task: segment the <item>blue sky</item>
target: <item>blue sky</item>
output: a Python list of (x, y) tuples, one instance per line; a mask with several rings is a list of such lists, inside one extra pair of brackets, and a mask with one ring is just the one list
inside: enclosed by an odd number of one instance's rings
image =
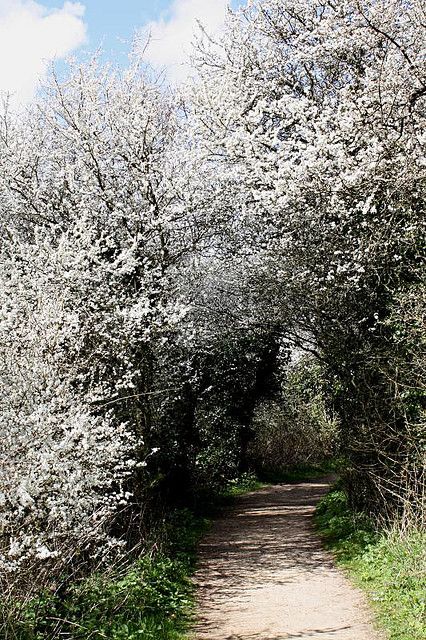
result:
[[(92, 51), (102, 45), (106, 55), (113, 57), (124, 55), (128, 49), (120, 40), (131, 42), (135, 30), (150, 22), (156, 20), (170, 8), (171, 0), (79, 0), (85, 8), (84, 19), (87, 25), (87, 41), (82, 48)], [(41, 4), (49, 8), (56, 8), (64, 4), (59, 0), (41, 0)], [(204, 0), (208, 2), (215, 2), (215, 0)]]
[(152, 35), (145, 55), (146, 62), (164, 71), (171, 82), (181, 82), (188, 74), (189, 68), (186, 62), (198, 20), (212, 35), (222, 27), (229, 1), (234, 8), (244, 0), (0, 0), (0, 90), (13, 94), (19, 103), (29, 102), (34, 96), (40, 83), (45, 78), (50, 64), (54, 61), (60, 70), (64, 68), (64, 61), (71, 56), (79, 58), (102, 47), (105, 58), (121, 65), (126, 64), (135, 32)]

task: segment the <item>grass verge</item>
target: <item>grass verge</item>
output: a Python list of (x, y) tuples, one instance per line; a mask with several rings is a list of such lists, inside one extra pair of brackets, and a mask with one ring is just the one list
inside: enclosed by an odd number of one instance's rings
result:
[(426, 636), (426, 533), (414, 530), (403, 535), (396, 531), (377, 533), (366, 516), (353, 513), (349, 508), (346, 496), (342, 490), (334, 489), (319, 504), (316, 514), (316, 524), (327, 545), (335, 554), (338, 564), (344, 567), (355, 584), (365, 591), (376, 613), (379, 625), (387, 632), (390, 640), (424, 640)]

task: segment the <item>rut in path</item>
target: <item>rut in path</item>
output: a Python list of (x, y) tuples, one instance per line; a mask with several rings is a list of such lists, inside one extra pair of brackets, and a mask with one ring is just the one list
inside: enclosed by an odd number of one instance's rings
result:
[(201, 543), (199, 567), (195, 579), (198, 590), (198, 621), (193, 633), (194, 640), (377, 640), (381, 638), (371, 625), (371, 616), (362, 596), (333, 564), (332, 556), (324, 550), (312, 526), (312, 519), (316, 504), (329, 488), (329, 481), (327, 479), (291, 485), (271, 486), (239, 498), (235, 506), (215, 522), (212, 530)]

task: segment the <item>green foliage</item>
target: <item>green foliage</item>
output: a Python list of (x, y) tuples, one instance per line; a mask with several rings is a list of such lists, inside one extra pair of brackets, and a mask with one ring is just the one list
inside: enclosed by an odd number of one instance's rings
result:
[(181, 345), (170, 345), (167, 367), (163, 363), (158, 384), (159, 389), (172, 388), (178, 390), (170, 395), (162, 393), (150, 395), (145, 401), (150, 421), (149, 432), (145, 437), (146, 442), (159, 451), (147, 460), (146, 474), (148, 479), (155, 478), (155, 488), (160, 499), (173, 507), (191, 506), (204, 499), (204, 495), (219, 493), (233, 477), (247, 470), (246, 457), (247, 444), (251, 436), (250, 421), (257, 401), (274, 386), (272, 379), (276, 362), (278, 336), (270, 330), (215, 327), (211, 316), (198, 320), (208, 323), (205, 334), (201, 331), (195, 344), (186, 349)]
[(121, 575), (95, 575), (84, 581), (71, 586), (64, 600), (58, 595), (44, 594), (29, 604), (16, 631), (16, 637), (25, 640), (55, 637), (55, 628), (59, 623), (62, 637), (81, 639), (89, 638), (108, 638), (112, 640), (119, 640), (131, 638), (172, 638), (182, 626), (183, 619), (182, 614), (190, 606), (190, 590), (184, 565), (180, 562), (163, 556), (158, 556), (154, 559), (145, 557), (135, 562)]
[(168, 541), (168, 548), (173, 557), (178, 559), (184, 564), (187, 574), (191, 573), (195, 566), (197, 545), (201, 537), (209, 527), (209, 520), (203, 515), (195, 514), (188, 509), (181, 509), (176, 511), (168, 518), (165, 534)]
[(225, 497), (229, 496), (231, 498), (244, 494), (248, 492), (253, 491), (262, 487), (262, 484), (254, 473), (250, 472), (245, 472), (235, 479), (230, 481), (226, 487), (223, 493)]
[(199, 538), (207, 522), (185, 510), (172, 515), (166, 525), (163, 535), (168, 541), (163, 551), (144, 555), (123, 567), (117, 567), (104, 573), (96, 573), (80, 581), (65, 584), (55, 592), (45, 591), (23, 605), (16, 605), (12, 622), (10, 614), (8, 628), (4, 627), (3, 636), (6, 640), (42, 640), (58, 638), (67, 638), (75, 640), (95, 639), (122, 640), (177, 640), (182, 637), (190, 617), (192, 602), (192, 585), (189, 578), (194, 566), (195, 548)]
[(312, 357), (305, 356), (295, 363), (285, 365), (278, 374), (281, 379), (281, 388), (274, 398), (261, 402), (255, 412), (253, 422), (254, 438), (248, 450), (253, 464), (261, 474), (299, 467), (316, 465), (335, 454), (337, 447), (338, 422), (329, 407), (332, 391), (325, 375), (324, 368)]
[(376, 536), (372, 522), (362, 513), (355, 513), (349, 509), (347, 496), (343, 490), (336, 490), (331, 492), (319, 503), (316, 513), (316, 522), (328, 545), (332, 547), (340, 561), (350, 560), (359, 553), (363, 552), (367, 545), (374, 543)]
[(199, 357), (199, 393), (194, 418), (198, 436), (198, 448), (193, 476), (193, 484), (198, 487), (202, 486), (215, 492), (223, 491), (229, 481), (248, 469), (247, 448), (252, 435), (251, 420), (257, 401), (273, 389), (278, 347), (278, 336), (272, 331), (247, 330), (241, 331), (228, 331), (221, 333)]
[(309, 464), (302, 464), (294, 466), (295, 467), (276, 469), (262, 469), (258, 474), (261, 481), (270, 484), (279, 484), (284, 483), (288, 484), (302, 482), (322, 476), (327, 473), (335, 473), (337, 462), (333, 460), (326, 460), (320, 463), (308, 465)]
[(384, 628), (388, 630), (390, 640), (423, 640), (426, 635), (426, 533), (414, 530), (403, 535), (396, 531), (379, 533), (373, 529), (372, 522), (362, 514), (356, 514), (349, 509), (346, 494), (340, 490), (334, 490), (321, 501), (317, 509), (316, 523), (327, 544), (334, 552), (339, 563), (346, 568), (350, 576), (368, 595), (377, 613), (378, 619)]

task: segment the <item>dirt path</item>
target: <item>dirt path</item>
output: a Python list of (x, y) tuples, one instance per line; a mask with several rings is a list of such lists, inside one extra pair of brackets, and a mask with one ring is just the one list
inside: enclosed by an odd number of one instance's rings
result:
[(312, 518), (316, 503), (329, 487), (326, 480), (290, 485), (271, 486), (244, 496), (238, 500), (236, 507), (226, 513), (216, 523), (201, 545), (199, 569), (195, 578), (199, 593), (198, 612), (198, 623), (194, 630), (194, 640), (282, 640), (286, 639), (327, 640), (378, 640), (379, 636), (372, 628), (369, 612), (361, 595), (334, 566), (331, 557), (323, 548), (312, 527)]

